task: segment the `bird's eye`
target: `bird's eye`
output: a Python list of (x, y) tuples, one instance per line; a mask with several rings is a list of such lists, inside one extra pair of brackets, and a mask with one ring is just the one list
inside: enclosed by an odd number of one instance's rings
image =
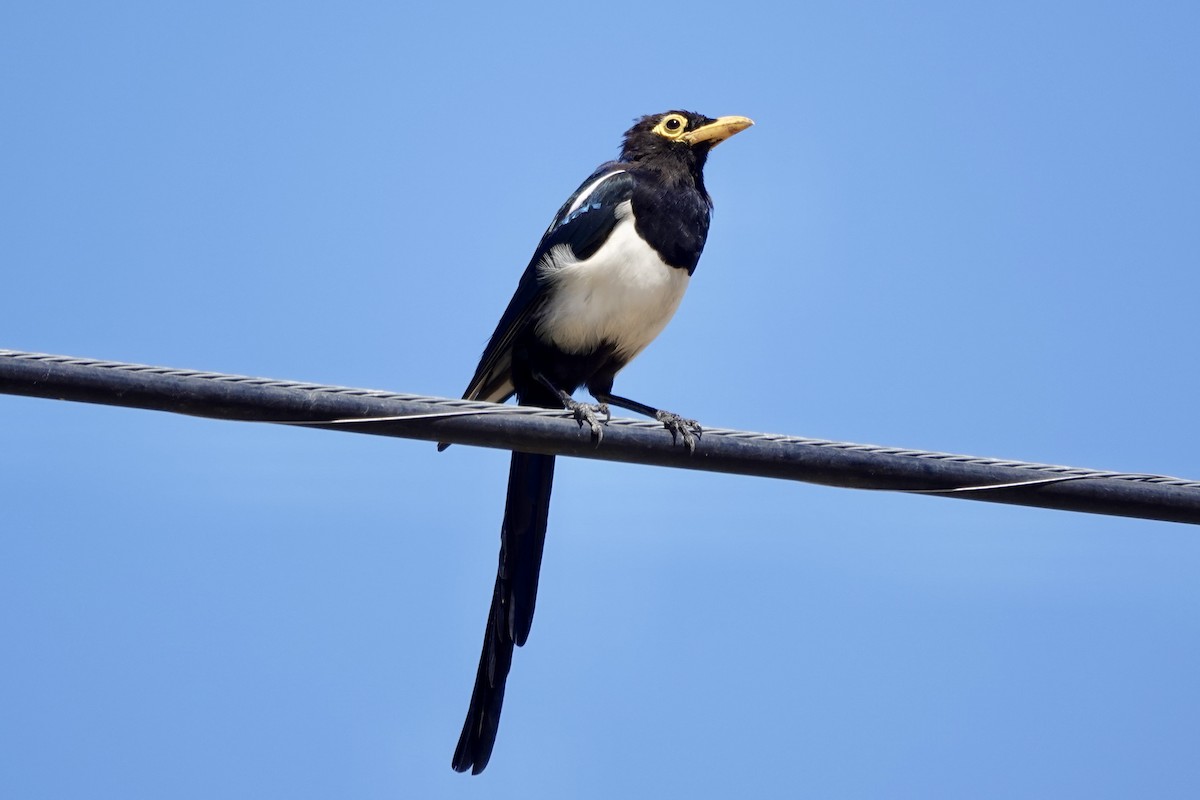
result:
[(687, 118), (680, 114), (673, 113), (663, 117), (655, 127), (654, 132), (669, 139), (678, 139), (682, 137), (687, 127)]

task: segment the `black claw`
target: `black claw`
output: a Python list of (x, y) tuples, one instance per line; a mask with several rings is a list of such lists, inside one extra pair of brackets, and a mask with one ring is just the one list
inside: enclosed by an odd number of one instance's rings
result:
[(655, 416), (672, 435), (673, 444), (678, 444), (679, 438), (683, 438), (683, 444), (689, 453), (694, 452), (698, 438), (702, 435), (702, 428), (696, 420), (683, 418), (677, 414), (669, 412), (659, 411)]
[(602, 423), (597, 414), (604, 414), (604, 425), (612, 417), (606, 404), (593, 405), (576, 401), (568, 397), (563, 399), (566, 410), (571, 411), (580, 428), (585, 424), (589, 426), (592, 437), (597, 445), (601, 442), (603, 435)]

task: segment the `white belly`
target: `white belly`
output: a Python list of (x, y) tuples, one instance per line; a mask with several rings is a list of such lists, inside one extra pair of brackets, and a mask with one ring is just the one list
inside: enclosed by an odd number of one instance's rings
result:
[(690, 278), (686, 270), (669, 266), (637, 235), (627, 202), (618, 210), (624, 213), (604, 245), (587, 260), (577, 261), (567, 246), (560, 246), (548, 253), (539, 267), (542, 276), (551, 284), (550, 299), (541, 312), (537, 325), (538, 336), (568, 353), (586, 352), (604, 343), (612, 344), (620, 356), (630, 359), (647, 346), (663, 329), (677, 310)]

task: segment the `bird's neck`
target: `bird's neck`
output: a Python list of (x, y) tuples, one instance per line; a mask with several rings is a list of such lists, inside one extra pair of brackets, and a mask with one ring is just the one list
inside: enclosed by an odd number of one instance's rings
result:
[(709, 197), (703, 180), (703, 168), (707, 154), (689, 150), (683, 153), (657, 153), (650, 157), (633, 158), (633, 162), (639, 164), (643, 170), (651, 174), (667, 188), (674, 190), (687, 190), (693, 188), (707, 199)]

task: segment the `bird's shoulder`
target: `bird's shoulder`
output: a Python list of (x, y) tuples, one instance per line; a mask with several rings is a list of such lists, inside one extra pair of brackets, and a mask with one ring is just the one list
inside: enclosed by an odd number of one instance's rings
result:
[(616, 161), (603, 163), (580, 183), (579, 187), (570, 195), (555, 214), (531, 260), (531, 266), (536, 265), (551, 248), (563, 245), (569, 246), (575, 258), (584, 260), (594, 253), (612, 231), (622, 214), (621, 205), (632, 199), (636, 182), (634, 165)]

